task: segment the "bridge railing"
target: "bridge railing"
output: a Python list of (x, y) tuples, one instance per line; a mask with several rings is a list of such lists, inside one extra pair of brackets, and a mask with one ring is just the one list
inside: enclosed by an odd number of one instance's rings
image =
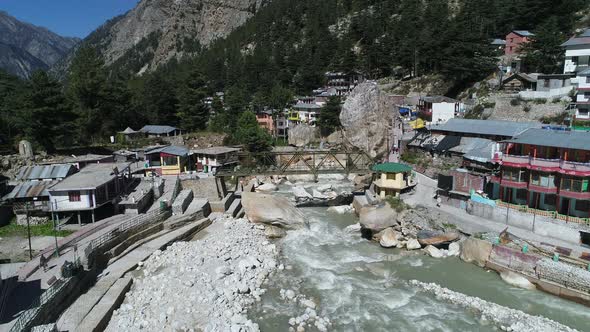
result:
[(314, 175), (336, 173), (363, 173), (370, 172), (374, 162), (372, 158), (364, 152), (359, 150), (298, 150), (294, 151), (253, 153), (240, 153), (238, 156), (238, 165), (217, 170), (216, 176), (221, 177), (230, 176), (267, 175), (310, 174)]

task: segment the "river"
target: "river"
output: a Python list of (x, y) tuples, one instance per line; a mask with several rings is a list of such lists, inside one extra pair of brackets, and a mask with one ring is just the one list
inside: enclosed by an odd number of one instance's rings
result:
[(289, 232), (280, 244), (282, 251), (282, 262), (287, 268), (276, 273), (267, 284), (268, 291), (257, 305), (249, 311), (249, 316), (260, 325), (262, 331), (288, 331), (288, 319), (303, 314), (303, 309), (295, 304), (281, 300), (279, 294), (281, 289), (292, 289), (316, 301), (318, 314), (329, 318), (334, 324), (329, 330), (346, 331), (497, 331), (496, 327), (471, 312), (439, 300), (429, 294), (419, 292), (407, 284), (408, 280), (415, 279), (426, 282), (434, 282), (444, 287), (534, 315), (541, 315), (582, 331), (590, 331), (590, 311), (587, 307), (538, 291), (530, 291), (513, 287), (503, 282), (497, 273), (487, 271), (471, 264), (464, 263), (458, 258), (434, 259), (421, 253), (395, 249), (383, 249), (378, 244), (362, 239), (359, 234), (350, 234), (344, 231), (344, 227), (359, 222), (355, 215), (339, 215), (327, 212), (325, 208), (307, 208), (301, 210), (309, 217), (310, 228)]

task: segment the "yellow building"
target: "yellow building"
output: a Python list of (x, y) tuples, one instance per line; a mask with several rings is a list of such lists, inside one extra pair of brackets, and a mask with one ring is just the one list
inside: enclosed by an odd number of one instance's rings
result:
[(373, 183), (375, 186), (375, 192), (383, 199), (387, 196), (399, 196), (401, 192), (414, 186), (415, 186), (412, 175), (412, 168), (406, 165), (397, 163), (383, 163), (374, 166), (372, 170), (376, 173), (376, 177)]

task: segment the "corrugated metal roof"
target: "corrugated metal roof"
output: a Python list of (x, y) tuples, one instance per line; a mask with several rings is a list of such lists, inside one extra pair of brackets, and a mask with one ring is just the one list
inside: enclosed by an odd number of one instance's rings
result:
[(590, 132), (576, 131), (560, 131), (545, 129), (529, 129), (516, 137), (505, 142), (509, 143), (524, 144), (530, 144), (540, 146), (551, 147), (566, 148), (582, 150), (590, 150)]
[(178, 130), (177, 128), (171, 126), (163, 125), (147, 125), (140, 129), (140, 133), (141, 132), (149, 134), (167, 134), (172, 132)]
[(238, 148), (224, 147), (211, 147), (209, 148), (203, 149), (199, 149), (191, 150), (191, 154), (216, 155), (227, 153), (240, 151), (240, 149)]
[(51, 165), (45, 165), (25, 166), (20, 168), (18, 175), (17, 173), (16, 179), (21, 181), (32, 180), (57, 179), (61, 179), (67, 177), (74, 166), (67, 164), (53, 164)]
[(316, 104), (298, 103), (292, 108), (301, 109), (319, 109), (322, 107)]
[(114, 170), (117, 169), (118, 172), (122, 172), (130, 166), (130, 163), (103, 163), (99, 164), (91, 164), (82, 169), (80, 172), (68, 177), (49, 189), (50, 192), (58, 191), (79, 190), (91, 190), (111, 181), (116, 177)]
[(590, 44), (590, 36), (579, 36), (581, 37), (576, 37), (572, 38), (561, 45), (562, 47), (573, 46), (582, 45), (586, 45)]
[(532, 36), (534, 36), (534, 34), (527, 30), (514, 30), (513, 32), (521, 36), (527, 37)]
[(459, 133), (481, 135), (496, 136), (513, 137), (531, 128), (540, 128), (542, 125), (536, 122), (520, 122), (496, 120), (478, 120), (454, 118), (449, 120), (443, 124), (430, 126), (429, 129), (432, 131), (452, 133)]
[(458, 100), (444, 96), (427, 96), (421, 98), (423, 101), (431, 103), (455, 103), (459, 102)]
[(147, 155), (159, 153), (163, 153), (171, 155), (181, 156), (185, 156), (188, 155), (189, 151), (187, 148), (179, 146), (164, 146), (166, 147), (161, 147), (150, 150), (145, 153)]
[(502, 39), (494, 39), (491, 43), (491, 45), (506, 45), (506, 41)]
[(48, 188), (58, 183), (60, 181), (28, 181), (15, 186), (11, 192), (4, 197), (4, 199), (17, 199), (24, 198), (45, 197), (49, 196)]
[(579, 76), (590, 76), (590, 68), (589, 68), (587, 69), (586, 69), (582, 71), (577, 74)]

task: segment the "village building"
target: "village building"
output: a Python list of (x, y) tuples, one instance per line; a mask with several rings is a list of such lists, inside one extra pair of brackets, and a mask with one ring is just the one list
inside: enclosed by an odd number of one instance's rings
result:
[(462, 102), (445, 96), (428, 96), (419, 98), (418, 108), (421, 114), (431, 121), (433, 123), (444, 123), (451, 119), (455, 118), (460, 113), (464, 112), (464, 106)]
[(493, 40), (492, 41), (490, 44), (492, 48), (495, 52), (498, 52), (495, 54), (505, 54), (506, 40), (497, 38)]
[(87, 166), (87, 165), (105, 163), (112, 163), (116, 160), (113, 155), (86, 154), (78, 156), (74, 155), (64, 158), (58, 161), (52, 162), (40, 163), (40, 165), (68, 164), (75, 166), (79, 170)]
[(522, 50), (523, 45), (530, 42), (534, 34), (528, 31), (524, 30), (514, 30), (507, 35), (505, 39), (505, 55), (509, 56), (516, 55), (520, 54)]
[(572, 74), (576, 77), (571, 80), (576, 89), (576, 97), (575, 104), (576, 112), (575, 116), (577, 120), (581, 120), (585, 121), (590, 120), (590, 29), (586, 29), (581, 34), (570, 39), (561, 46), (565, 48), (565, 53), (564, 74)]
[(502, 90), (508, 93), (518, 93), (522, 91), (535, 91), (537, 83), (537, 78), (533, 76), (522, 73), (514, 73), (503, 80), (502, 85)]
[(273, 112), (268, 110), (264, 110), (266, 111), (260, 111), (256, 113), (256, 119), (260, 127), (266, 130), (269, 134), (274, 135), (275, 131), (275, 122), (273, 118)]
[(171, 126), (163, 125), (147, 125), (140, 129), (140, 132), (150, 137), (168, 137), (181, 135), (183, 132), (179, 129)]
[(588, 142), (590, 138), (590, 132), (556, 130), (544, 129), (530, 129), (514, 138), (504, 141), (502, 153), (496, 155), (496, 160), (501, 166), (500, 173), (491, 180), (497, 186), (493, 197), (507, 203), (525, 206), (534, 209), (554, 212), (557, 218), (568, 220), (572, 218), (590, 218), (590, 146)]
[(314, 102), (312, 98), (312, 102), (308, 102), (308, 100), (301, 98), (292, 108), (289, 113), (288, 119), (291, 123), (295, 124), (299, 124), (303, 123), (312, 126), (316, 126), (317, 121), (322, 107)]
[(223, 147), (212, 147), (204, 149), (191, 150), (191, 157), (194, 162), (198, 172), (214, 174), (220, 169), (227, 167), (232, 167), (238, 164), (238, 156), (239, 148)]
[(147, 175), (154, 173), (158, 175), (178, 175), (189, 170), (190, 165), (189, 162), (189, 151), (187, 148), (179, 146), (166, 146), (162, 147), (157, 147), (145, 152), (145, 163), (144, 167)]
[(362, 82), (363, 78), (361, 74), (356, 72), (351, 73), (337, 72), (325, 72), (326, 85), (326, 89), (334, 89), (337, 96), (345, 97), (348, 96), (357, 85)]
[(373, 183), (375, 187), (374, 192), (383, 199), (388, 196), (397, 197), (403, 192), (415, 186), (416, 184), (413, 179), (412, 173), (412, 169), (410, 166), (398, 163), (387, 162), (389, 163), (384, 163), (375, 165), (372, 170), (374, 171), (376, 175)]
[[(77, 173), (66, 178), (48, 189), (50, 200), (50, 211), (58, 216), (73, 215), (77, 216), (78, 224), (81, 224), (83, 219), (94, 222), (98, 218), (112, 215), (121, 196), (126, 190), (128, 185), (131, 181), (130, 167), (129, 163), (104, 163), (89, 165)], [(109, 205), (113, 209), (108, 209)]]
[(125, 130), (118, 132), (124, 143), (125, 142), (129, 142), (133, 140), (142, 136), (143, 136), (143, 133), (139, 131), (136, 131), (129, 127), (128, 126)]

